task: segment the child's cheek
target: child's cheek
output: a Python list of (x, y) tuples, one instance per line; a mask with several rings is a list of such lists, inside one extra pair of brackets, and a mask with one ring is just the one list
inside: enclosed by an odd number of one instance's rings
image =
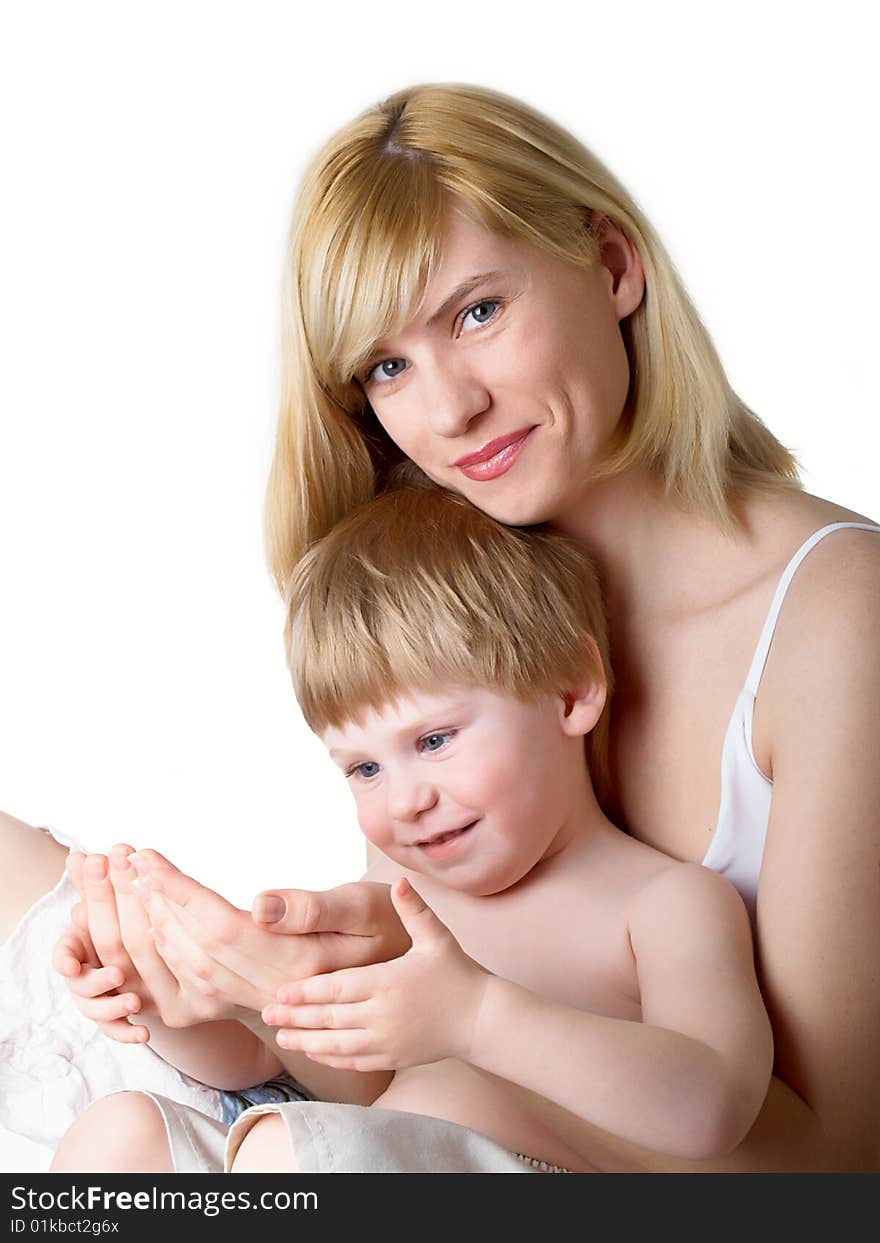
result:
[(379, 799), (362, 798), (358, 802), (358, 818), (361, 829), (366, 839), (384, 853), (394, 844), (394, 831)]

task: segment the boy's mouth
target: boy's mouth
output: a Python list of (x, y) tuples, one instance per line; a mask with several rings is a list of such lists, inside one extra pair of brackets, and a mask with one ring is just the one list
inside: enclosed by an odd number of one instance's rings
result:
[(469, 832), (478, 821), (474, 821), (460, 828), (437, 834), (429, 838), (416, 841), (415, 845), (429, 855), (445, 854), (450, 847)]

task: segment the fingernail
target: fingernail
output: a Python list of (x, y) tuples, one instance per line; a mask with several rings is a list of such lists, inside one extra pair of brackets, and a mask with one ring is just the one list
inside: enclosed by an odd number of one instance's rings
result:
[(146, 858), (136, 852), (134, 852), (127, 856), (127, 861), (134, 867), (139, 877), (144, 878), (150, 869), (150, 861)]
[(105, 857), (98, 855), (87, 856), (84, 867), (84, 871), (87, 879), (93, 882), (99, 882), (105, 879), (107, 875), (107, 867)]
[(110, 867), (113, 871), (118, 872), (126, 871), (129, 866), (127, 858), (117, 854), (111, 854), (110, 859)]
[(252, 912), (253, 916), (258, 922), (271, 923), (279, 922), (284, 918), (287, 908), (286, 902), (282, 898), (275, 896), (259, 897), (255, 900)]

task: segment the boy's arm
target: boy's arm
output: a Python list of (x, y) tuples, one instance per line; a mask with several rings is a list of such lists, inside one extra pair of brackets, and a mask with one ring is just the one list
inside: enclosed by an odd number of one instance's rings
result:
[(495, 976), (488, 979), (467, 1059), (477, 1067), (513, 1081), (553, 1101), (597, 1127), (643, 1147), (697, 1160), (732, 1150), (748, 1132), (766, 1096), (772, 1065), (772, 1034), (755, 977), (749, 921), (739, 895), (725, 880), (698, 865), (681, 864), (667, 870), (644, 890), (630, 915), (629, 928), (641, 992), (643, 1022), (608, 1018), (559, 1004)]
[(220, 1089), (233, 1091), (261, 1083), (280, 1074), (284, 1069), (282, 1062), (246, 1024), (233, 1020), (207, 1022), (180, 1029), (167, 1027), (157, 1019), (149, 1018), (150, 1048), (176, 1069), (205, 1084)]
[(628, 1143), (696, 1159), (731, 1150), (748, 1130), (767, 1092), (772, 1060), (772, 1038), (755, 977), (748, 919), (740, 898), (727, 882), (694, 864), (671, 864), (664, 875), (645, 887), (627, 920), (642, 993), (643, 1022), (610, 1018), (550, 1000), (519, 985), (493, 976), (465, 953), (451, 932), (403, 876), (391, 888), (392, 901), (411, 939), (411, 951), (394, 961), (303, 979), (279, 989), (279, 1002), (263, 1011), (268, 1023), (283, 1029), (284, 1044), (337, 1069), (364, 1071), (399, 1069), (454, 1057), (523, 1087)]

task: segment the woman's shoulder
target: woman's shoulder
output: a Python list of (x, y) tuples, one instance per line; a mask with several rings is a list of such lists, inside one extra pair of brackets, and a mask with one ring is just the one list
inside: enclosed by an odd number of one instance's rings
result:
[[(791, 579), (779, 612), (761, 687), (755, 721), (755, 735), (776, 735), (788, 720), (790, 728), (809, 703), (822, 704), (825, 720), (834, 704), (847, 699), (851, 713), (854, 701), (880, 693), (880, 628), (876, 625), (880, 610), (880, 531), (845, 528), (829, 532), (806, 553)], [(818, 498), (803, 496), (802, 504), (781, 522), (785, 565), (814, 533), (836, 523), (872, 523), (872, 519)]]
[[(832, 607), (834, 592), (843, 590), (847, 598), (875, 585), (880, 568), (880, 531), (863, 530), (856, 526), (831, 531), (811, 548), (798, 567), (786, 597), (819, 605), (823, 596)], [(837, 524), (879, 525), (875, 519), (832, 502), (803, 492), (786, 492), (758, 499), (747, 512), (747, 521), (758, 537), (757, 544), (765, 549), (764, 561), (782, 571), (798, 551), (819, 531)]]
[(857, 607), (859, 601), (875, 603), (880, 585), (880, 530), (868, 530), (863, 527), (878, 525), (873, 518), (809, 494), (802, 494), (799, 505), (791, 511), (791, 531), (792, 555), (817, 532), (837, 524), (861, 524), (830, 531), (812, 547), (804, 557), (792, 580), (789, 593), (792, 603), (836, 617), (845, 608)]

